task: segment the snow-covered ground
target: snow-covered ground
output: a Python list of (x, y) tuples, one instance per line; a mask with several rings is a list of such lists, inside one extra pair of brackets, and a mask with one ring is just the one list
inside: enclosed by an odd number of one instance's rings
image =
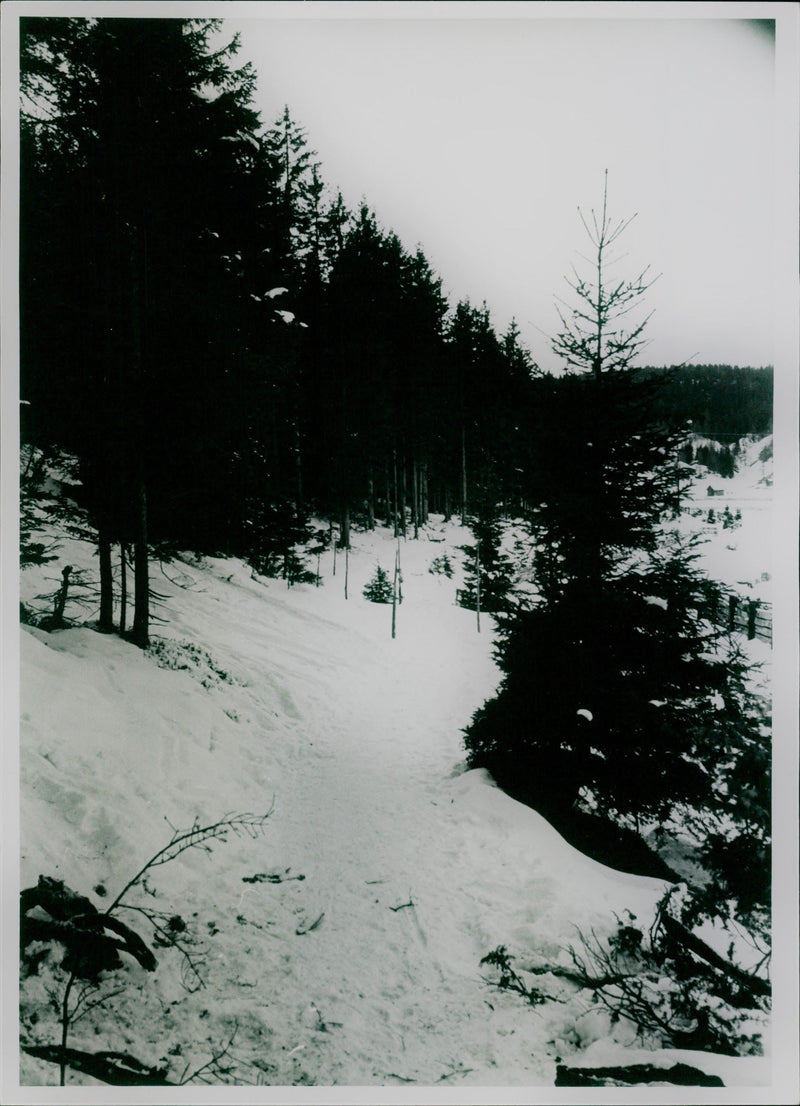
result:
[[(419, 1102), (420, 1088), (469, 1087), (553, 1087), (556, 1060), (585, 1065), (648, 1060), (629, 1023), (612, 1024), (583, 991), (547, 975), (537, 981), (560, 1000), (534, 1008), (490, 985), (481, 957), (503, 943), (521, 967), (548, 961), (564, 964), (578, 930), (610, 933), (616, 915), (630, 909), (646, 927), (665, 886), (660, 881), (616, 873), (572, 850), (538, 814), (502, 794), (483, 771), (466, 771), (460, 731), (496, 686), (499, 674), (491, 658), (492, 622), (454, 605), (458, 580), (428, 572), (435, 558), (470, 540), (468, 531), (440, 525), (402, 543), (403, 600), (391, 640), (391, 607), (367, 602), (360, 593), (379, 562), (391, 571), (395, 547), (387, 531), (354, 534), (345, 600), (343, 556), (323, 555), (321, 588), (257, 578), (238, 560), (188, 558), (154, 570), (152, 586), (164, 596), (150, 654), (81, 625), (54, 633), (22, 628), (21, 763), (22, 887), (47, 874), (90, 896), (99, 908), (115, 894), (174, 831), (236, 811), (271, 812), (262, 837), (231, 837), (209, 855), (194, 849), (152, 872), (129, 901), (185, 918), (203, 963), (204, 987), (189, 993), (181, 984), (181, 958), (175, 950), (160, 950), (154, 975), (128, 963), (126, 991), (73, 1027), (70, 1043), (79, 1048), (124, 1050), (149, 1065), (169, 1060), (172, 1079), (201, 1066), (233, 1036), (230, 1082), (267, 1087), (397, 1087)], [(23, 984), (21, 1030), (28, 1042), (57, 1043), (56, 1015), (48, 1008), (47, 969)], [(22, 574), (22, 600), (54, 590), (64, 563), (97, 577), (91, 547), (62, 536), (57, 562)], [(664, 1052), (721, 1075), (727, 1086), (767, 1086), (770, 1060)], [(56, 1066), (24, 1056), (22, 1085), (55, 1084)], [(743, 526), (724, 538), (743, 543), (749, 531), (742, 488)], [(124, 919), (150, 939), (145, 920), (133, 912)], [(66, 608), (78, 622), (96, 615)], [(769, 556), (752, 563), (760, 578)], [(69, 1084), (93, 1080), (70, 1072)]]
[[(702, 549), (703, 562), (709, 574), (743, 597), (756, 599), (769, 603), (773, 601), (771, 582), (774, 571), (772, 542), (773, 468), (772, 436), (761, 439), (743, 439), (733, 477), (724, 478), (698, 465), (692, 478), (687, 483), (687, 509), (682, 518), (682, 529), (701, 534), (705, 543)], [(726, 509), (734, 524), (725, 526)], [(709, 521), (709, 511), (713, 512), (713, 521)]]

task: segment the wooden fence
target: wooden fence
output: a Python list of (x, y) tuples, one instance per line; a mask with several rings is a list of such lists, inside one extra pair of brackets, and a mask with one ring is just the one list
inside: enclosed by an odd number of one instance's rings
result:
[[(746, 634), (749, 640), (757, 638), (772, 644), (772, 605), (763, 601), (744, 598), (730, 593), (720, 596), (700, 612), (714, 624), (734, 632)], [(456, 594), (456, 604), (471, 610), (475, 610), (475, 598), (469, 592), (459, 589)], [(487, 613), (498, 613), (497, 606), (485, 608), (482, 600), (482, 609)], [(502, 610), (510, 610), (511, 604), (505, 603)]]
[(711, 621), (732, 631), (746, 634), (749, 640), (758, 638), (772, 644), (772, 605), (758, 600), (746, 599), (733, 594), (728, 594), (717, 601), (708, 612)]

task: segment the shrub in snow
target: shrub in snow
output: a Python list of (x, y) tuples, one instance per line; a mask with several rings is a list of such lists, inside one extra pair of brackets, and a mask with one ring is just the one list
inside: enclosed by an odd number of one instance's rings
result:
[(448, 554), (445, 553), (434, 559), (429, 569), (430, 573), (436, 575), (444, 575), (449, 579), (453, 578), (454, 570)]
[(502, 944), (482, 958), (480, 962), (481, 966), (486, 965), (494, 970), (494, 977), (489, 981), (500, 990), (510, 991), (519, 995), (528, 1004), (532, 1006), (542, 1005), (549, 1000), (550, 996), (535, 987), (528, 985), (520, 974), (514, 968), (506, 947)]
[(204, 687), (208, 688), (224, 683), (235, 683), (231, 674), (217, 665), (208, 651), (193, 642), (159, 638), (151, 641), (146, 652), (154, 658), (159, 667), (173, 670), (186, 671), (199, 680)]
[[(97, 584), (84, 572), (66, 564), (61, 570), (60, 576), (52, 576), (47, 578), (53, 589), (36, 596), (31, 605), (21, 608), (21, 621), (48, 631), (59, 630), (77, 624), (74, 616), (76, 606), (86, 615), (96, 606), (97, 594)], [(68, 609), (71, 617), (66, 616)]]
[(672, 888), (660, 903), (652, 929), (647, 934), (636, 923), (636, 916), (628, 912), (626, 919), (617, 918), (617, 930), (606, 940), (579, 931), (579, 944), (568, 947), (570, 965), (544, 963), (524, 972), (516, 968), (504, 945), (490, 952), (480, 962), (496, 969), (493, 985), (517, 994), (529, 1005), (538, 1005), (547, 1001), (563, 1001), (563, 996), (544, 992), (523, 977), (527, 974), (562, 979), (592, 993), (593, 1002), (608, 1015), (612, 1024), (624, 1019), (632, 1024), (645, 1048), (683, 1048), (733, 1055), (762, 1053), (761, 1035), (766, 1026), (770, 992), (768, 981), (757, 972), (746, 972), (737, 964), (731, 951), (726, 959), (684, 927), (679, 919), (689, 897), (684, 886)]
[[(133, 889), (144, 886), (144, 880), (152, 870), (173, 860), (194, 847), (210, 853), (213, 842), (225, 842), (230, 834), (255, 838), (262, 833), (271, 811), (262, 815), (245, 813), (228, 816), (206, 827), (195, 822), (188, 831), (175, 831), (168, 844), (154, 854), (105, 909), (98, 908), (89, 898), (73, 891), (61, 881), (41, 875), (36, 887), (23, 889), (20, 898), (21, 993), (20, 1024), (28, 1027), (20, 1045), (28, 1055), (59, 1065), (61, 1086), (65, 1086), (67, 1068), (83, 1072), (103, 1082), (120, 1085), (169, 1085), (168, 1065), (149, 1066), (122, 1052), (91, 1052), (68, 1046), (73, 1025), (107, 1005), (136, 982), (126, 971), (120, 953), (148, 972), (156, 971), (157, 957), (138, 932), (120, 918), (121, 911), (130, 911), (150, 924), (153, 947), (176, 950), (182, 956), (182, 980), (189, 991), (204, 985), (193, 939), (182, 916), (126, 901)], [(178, 1082), (186, 1083), (201, 1072), (222, 1074), (221, 1060), (228, 1050), (224, 1048), (197, 1072), (182, 1075)], [(47, 1001), (37, 1005), (34, 982), (45, 979), (43, 994)], [(57, 1036), (58, 1045), (41, 1040), (49, 1032)], [(94, 893), (103, 898), (106, 889), (98, 885)]]
[(375, 573), (371, 579), (364, 588), (362, 593), (367, 600), (376, 603), (391, 603), (393, 598), (393, 588), (387, 572), (378, 564)]
[(45, 480), (47, 473), (47, 460), (44, 454), (33, 447), (29, 447), (24, 455), (19, 484), (20, 568), (43, 565), (55, 559), (56, 542), (38, 540), (42, 535), (36, 533), (41, 529), (45, 507), (52, 498), (44, 489)]
[(757, 971), (746, 972), (735, 959), (735, 930), (726, 933), (731, 942), (725, 958), (684, 925), (691, 911), (691, 896), (684, 885), (670, 889), (660, 903), (654, 924), (647, 935), (637, 926), (635, 916), (629, 913), (626, 922), (617, 918), (617, 931), (605, 943), (594, 934), (580, 934), (581, 945), (569, 947), (576, 981), (590, 989), (615, 1020), (625, 1018), (633, 1023), (646, 1046), (696, 1049), (729, 1055), (762, 1054), (762, 1033), (767, 1023), (771, 990), (768, 980)]

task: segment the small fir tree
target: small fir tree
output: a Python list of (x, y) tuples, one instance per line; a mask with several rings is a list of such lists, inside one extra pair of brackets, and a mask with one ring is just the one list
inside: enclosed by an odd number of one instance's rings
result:
[(378, 565), (373, 576), (364, 588), (362, 595), (371, 602), (388, 604), (392, 602), (393, 596), (393, 587), (388, 575), (387, 571)]
[(286, 580), (288, 586), (301, 582), (315, 583), (317, 577), (307, 566), (304, 546), (312, 539), (314, 533), (308, 522), (305, 512), (292, 502), (283, 500), (271, 503), (267, 501), (250, 503), (250, 516), (246, 529), (246, 558), (255, 571), (263, 575)]
[(492, 511), (484, 510), (481, 514), (472, 518), (470, 524), (475, 540), (474, 544), (459, 547), (465, 556), (464, 567), (464, 587), (460, 593), (460, 604), (472, 610), (479, 609), (488, 613), (496, 614), (509, 611), (512, 605), (513, 579), (514, 568), (512, 560), (502, 549), (503, 527), (501, 519)]

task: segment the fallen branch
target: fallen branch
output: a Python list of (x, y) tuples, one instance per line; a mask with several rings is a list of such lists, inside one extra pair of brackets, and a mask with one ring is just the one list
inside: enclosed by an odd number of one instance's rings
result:
[(301, 873), (295, 876), (288, 875), (289, 868), (285, 874), (273, 873), (256, 873), (252, 876), (246, 876), (242, 877), (242, 882), (249, 883), (258, 883), (267, 882), (273, 884), (277, 884), (290, 881), (304, 881), (306, 877)]
[(23, 1051), (34, 1057), (58, 1064), (63, 1064), (108, 1084), (118, 1086), (171, 1086), (176, 1085), (166, 1078), (166, 1068), (157, 1067), (149, 1067), (128, 1054), (110, 1051), (94, 1053), (54, 1045), (36, 1046), (22, 1044)]
[[(74, 892), (62, 882), (45, 876), (40, 876), (36, 887), (23, 889), (20, 894), (20, 941), (22, 950), (34, 941), (56, 941), (64, 945), (75, 958), (76, 971), (82, 976), (94, 976), (99, 970), (119, 965), (118, 952), (127, 952), (146, 970), (153, 971), (156, 966), (155, 956), (139, 935), (117, 918), (99, 912), (89, 899)], [(44, 911), (49, 917), (30, 916), (33, 909)], [(109, 930), (117, 936), (109, 936), (104, 930)]]
[(299, 926), (296, 930), (296, 935), (304, 935), (315, 930), (321, 923), (325, 915), (324, 910), (312, 924), (306, 927)]
[(658, 1083), (667, 1083), (684, 1086), (725, 1087), (724, 1083), (719, 1077), (682, 1063), (677, 1063), (670, 1067), (661, 1067), (651, 1064), (641, 1064), (596, 1068), (572, 1068), (562, 1064), (557, 1065), (555, 1086), (584, 1087), (615, 1086)]
[(660, 922), (668, 938), (691, 951), (709, 964), (730, 977), (753, 995), (767, 998), (771, 996), (771, 984), (760, 977), (751, 975), (723, 958), (708, 945), (669, 915), (666, 911), (661, 911)]
[(633, 973), (614, 972), (599, 976), (594, 976), (553, 964), (549, 965), (529, 967), (525, 970), (530, 974), (537, 975), (545, 975), (549, 974), (568, 981), (582, 988), (594, 990), (613, 985), (619, 984), (625, 980), (633, 977)]

